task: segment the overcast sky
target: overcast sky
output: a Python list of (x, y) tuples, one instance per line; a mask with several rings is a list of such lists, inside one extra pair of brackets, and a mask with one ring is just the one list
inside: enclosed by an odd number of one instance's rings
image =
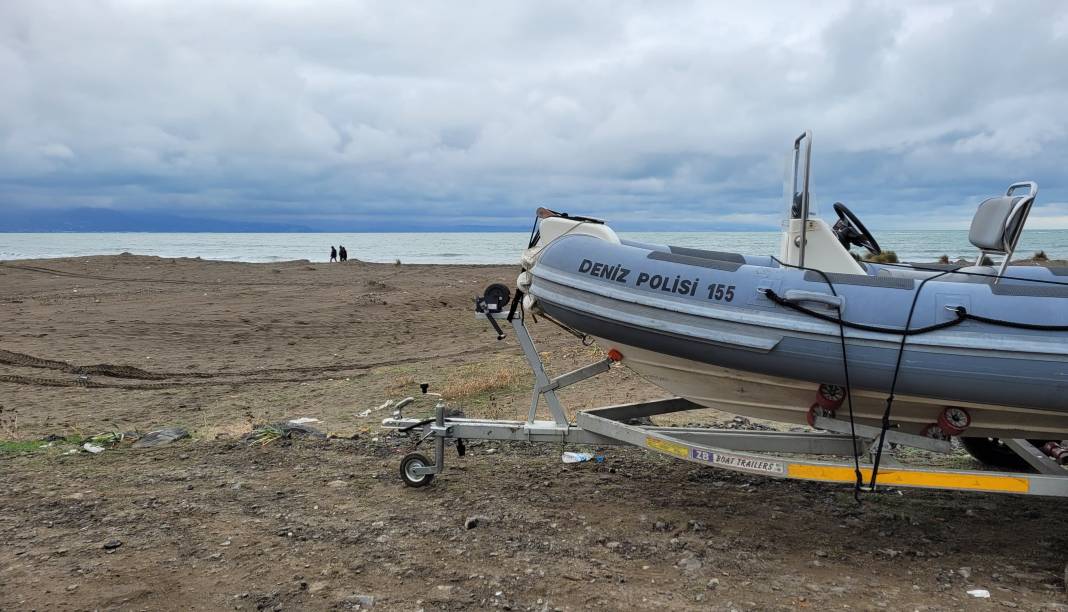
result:
[(1036, 179), (1042, 189), (1028, 227), (1068, 227), (1068, 2), (705, 2), (311, 2), (136, 2), (5, 0), (0, 3), (0, 209), (96, 207), (170, 212), (199, 217), (294, 223), (320, 229), (431, 227), (527, 227), (537, 205), (603, 217), (623, 229), (775, 228), (780, 215), (785, 154), (793, 138), (805, 128), (814, 130), (814, 188), (824, 217), (836, 199), (847, 203), (871, 228), (966, 227), (977, 203), (1017, 180)]

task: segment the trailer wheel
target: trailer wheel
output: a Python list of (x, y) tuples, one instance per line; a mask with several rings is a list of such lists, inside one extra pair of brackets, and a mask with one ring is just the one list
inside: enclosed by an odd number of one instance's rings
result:
[(422, 454), (417, 452), (406, 454), (402, 459), (400, 465), (400, 474), (405, 485), (415, 488), (426, 486), (433, 480), (434, 474), (418, 474), (413, 472), (413, 469), (419, 467), (426, 467), (432, 465), (428, 459)]
[[(1025, 469), (1029, 467), (1027, 463), (1013, 451), (1002, 443), (999, 438), (979, 437), (961, 437), (959, 439), (963, 447), (973, 458), (987, 466), (1004, 469)], [(1031, 441), (1034, 443), (1039, 441)]]

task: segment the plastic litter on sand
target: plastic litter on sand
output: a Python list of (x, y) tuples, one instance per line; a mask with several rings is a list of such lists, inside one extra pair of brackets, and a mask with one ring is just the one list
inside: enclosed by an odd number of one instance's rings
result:
[(596, 456), (592, 454), (567, 451), (562, 454), (561, 459), (563, 463), (575, 463), (591, 461), (591, 460), (599, 463), (604, 461), (604, 456)]

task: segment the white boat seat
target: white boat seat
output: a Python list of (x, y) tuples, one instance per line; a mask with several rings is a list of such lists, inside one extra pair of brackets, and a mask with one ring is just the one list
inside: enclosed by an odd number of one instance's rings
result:
[(1017, 234), (1023, 218), (1021, 205), (1025, 199), (1031, 199), (1024, 196), (998, 196), (986, 200), (981, 203), (972, 221), (969, 233), (969, 240), (974, 246), (988, 253), (1005, 254), (1011, 251), (1014, 245), (1014, 238)]
[[(1038, 185), (1032, 181), (1011, 184), (1004, 195), (989, 198), (980, 204), (971, 224), (969, 232), (969, 241), (980, 250), (975, 265), (980, 266), (987, 254), (995, 254), (1004, 256), (996, 275), (1001, 277), (1008, 265), (1019, 240), (1022, 230), (1038, 192)], [(1019, 188), (1027, 188), (1027, 193), (1021, 196), (1012, 194)]]

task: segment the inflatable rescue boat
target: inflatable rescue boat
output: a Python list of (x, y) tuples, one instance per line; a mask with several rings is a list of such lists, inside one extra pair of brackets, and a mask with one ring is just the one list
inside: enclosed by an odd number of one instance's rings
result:
[(849, 251), (855, 246), (877, 255), (881, 247), (847, 206), (834, 204), (838, 219), (834, 226), (809, 215), (809, 167), (811, 136), (808, 132), (794, 141), (792, 189), (778, 256), (758, 256), (623, 240), (603, 221), (540, 209), (536, 229), (522, 259), (523, 271), (518, 280), (524, 307), (589, 337), (651, 383), (694, 403), (743, 416), (800, 424), (812, 423), (814, 415), (841, 415), (850, 405), (855, 421), (940, 438), (959, 436), (975, 440), (1006, 438), (1057, 440), (1068, 438), (1068, 268), (1009, 265), (1039, 187), (1033, 182), (1018, 183), (980, 204), (968, 236), (978, 251), (975, 265), (880, 264), (863, 261)]

